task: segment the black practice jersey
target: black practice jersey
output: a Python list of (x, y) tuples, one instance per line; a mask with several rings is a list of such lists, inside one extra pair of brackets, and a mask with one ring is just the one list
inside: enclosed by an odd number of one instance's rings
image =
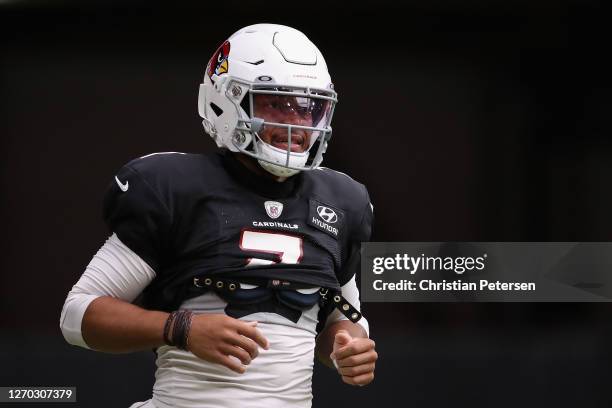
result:
[(277, 280), (337, 289), (351, 279), (359, 269), (360, 243), (370, 239), (372, 211), (366, 187), (342, 173), (323, 168), (299, 173), (282, 183), (257, 175), (245, 167), (228, 151), (207, 154), (161, 153), (139, 158), (125, 165), (115, 177), (104, 199), (104, 217), (110, 229), (130, 248), (155, 270), (156, 277), (143, 294), (144, 305), (150, 308), (172, 311), (185, 300), (198, 294), (193, 288), (193, 278), (202, 275), (225, 277), (240, 281), (254, 278)]

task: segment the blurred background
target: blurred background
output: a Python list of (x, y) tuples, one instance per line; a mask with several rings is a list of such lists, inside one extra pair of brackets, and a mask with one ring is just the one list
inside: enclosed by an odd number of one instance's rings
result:
[[(78, 386), (78, 407), (123, 407), (150, 397), (154, 368), (154, 354), (109, 355), (78, 349), (64, 342), (59, 329), (59, 316), (65, 296), (109, 233), (101, 219), (102, 197), (116, 170), (133, 158), (156, 151), (202, 152), (214, 149), (212, 140), (204, 135), (197, 112), (197, 91), (206, 63), (218, 45), (241, 26), (262, 22), (286, 24), (304, 31), (324, 53), (340, 99), (333, 124), (334, 134), (324, 165), (347, 173), (368, 187), (376, 210), (373, 241), (612, 241), (612, 181), (610, 13), (595, 1), (460, 0), (348, 2), (241, 2), (61, 1), (0, 0), (0, 112), (2, 253), (0, 269), (0, 385)], [(364, 305), (380, 355), (375, 383), (359, 390), (342, 384), (336, 374), (318, 365), (315, 371), (313, 407), (345, 406), (478, 407), (610, 407), (612, 308), (607, 304), (393, 304), (369, 303)]]

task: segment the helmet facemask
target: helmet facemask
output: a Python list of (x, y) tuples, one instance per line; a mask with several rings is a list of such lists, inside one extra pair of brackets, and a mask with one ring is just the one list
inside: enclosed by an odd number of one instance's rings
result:
[(256, 159), (265, 170), (278, 177), (289, 177), (303, 170), (310, 170), (318, 167), (322, 161), (332, 130), (330, 125), (336, 101), (336, 93), (332, 90), (326, 90), (270, 85), (265, 86), (240, 84), (247, 87), (247, 93), (237, 108), (241, 110), (232, 143), (237, 150)]

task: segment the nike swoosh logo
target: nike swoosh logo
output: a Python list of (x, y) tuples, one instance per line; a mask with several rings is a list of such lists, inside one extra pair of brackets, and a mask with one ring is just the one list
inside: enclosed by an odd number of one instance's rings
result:
[(120, 189), (124, 192), (128, 191), (129, 187), (129, 181), (126, 181), (124, 185), (115, 175), (115, 179)]

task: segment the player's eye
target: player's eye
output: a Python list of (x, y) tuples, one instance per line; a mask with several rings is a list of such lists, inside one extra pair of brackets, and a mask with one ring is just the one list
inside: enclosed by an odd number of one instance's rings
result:
[(305, 117), (309, 115), (310, 113), (310, 109), (307, 107), (303, 107), (299, 106), (295, 108), (295, 110), (300, 116)]
[(284, 113), (290, 113), (294, 111), (294, 108), (292, 104), (289, 100), (284, 100), (282, 103), (282, 109)]

